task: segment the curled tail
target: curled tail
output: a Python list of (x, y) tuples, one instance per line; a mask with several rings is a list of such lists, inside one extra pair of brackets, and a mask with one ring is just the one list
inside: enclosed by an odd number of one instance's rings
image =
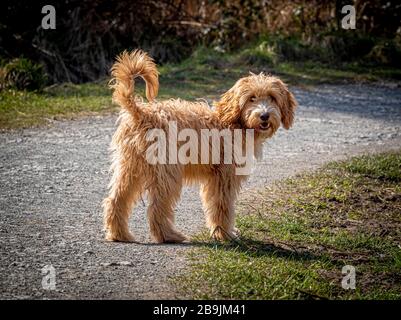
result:
[(129, 53), (125, 51), (119, 55), (111, 69), (112, 78), (110, 82), (110, 87), (114, 89), (113, 96), (113, 101), (114, 101), (137, 118), (139, 109), (136, 104), (133, 93), (134, 89), (134, 79), (139, 76), (142, 77), (146, 84), (146, 98), (151, 102), (156, 98), (159, 86), (158, 73), (155, 62), (143, 51), (138, 49)]

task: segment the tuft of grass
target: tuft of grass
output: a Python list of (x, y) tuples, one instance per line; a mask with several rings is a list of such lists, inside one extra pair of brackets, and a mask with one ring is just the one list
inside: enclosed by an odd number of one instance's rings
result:
[[(177, 278), (177, 285), (188, 296), (200, 299), (401, 299), (401, 278), (399, 273), (401, 264), (401, 189), (399, 182), (401, 152), (358, 157), (347, 161), (331, 163), (315, 173), (305, 174), (278, 183), (242, 200), (239, 204), (239, 213), (237, 224), (241, 234), (240, 238), (227, 243), (216, 243), (210, 240), (205, 231), (196, 238), (197, 247), (190, 254), (191, 267), (186, 274)], [(345, 265), (354, 266), (356, 271), (356, 289), (342, 289), (341, 282), (343, 278), (342, 269)]]
[(245, 64), (254, 66), (255, 67), (263, 67), (261, 68), (271, 67), (277, 63), (277, 58), (276, 53), (273, 47), (266, 41), (262, 41), (261, 43), (246, 49), (242, 51), (239, 55), (242, 60)]
[(394, 153), (390, 154), (380, 155), (373, 158), (368, 156), (356, 158), (351, 161), (337, 164), (337, 166), (345, 168), (349, 172), (363, 175), (378, 179), (388, 180), (396, 182), (401, 182), (401, 159), (398, 154)]

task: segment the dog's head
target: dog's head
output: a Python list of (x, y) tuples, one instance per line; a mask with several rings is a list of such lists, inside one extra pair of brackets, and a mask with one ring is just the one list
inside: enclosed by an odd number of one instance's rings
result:
[(282, 124), (285, 129), (289, 129), (292, 125), (294, 120), (294, 113), (297, 103), (293, 95), (282, 81), (276, 77), (262, 74), (257, 75), (252, 74), (237, 81), (234, 86), (222, 95), (221, 99), (216, 105), (216, 109), (218, 116), (223, 124), (227, 126), (238, 126), (249, 129), (253, 129), (259, 134), (266, 137), (272, 136)]

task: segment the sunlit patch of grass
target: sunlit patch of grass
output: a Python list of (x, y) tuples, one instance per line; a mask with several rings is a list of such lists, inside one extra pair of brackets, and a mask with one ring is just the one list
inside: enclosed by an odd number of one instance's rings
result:
[[(219, 299), (223, 298), (238, 299), (401, 299), (401, 278), (399, 272), (401, 264), (401, 190), (393, 172), (398, 167), (401, 156), (400, 152), (371, 156), (356, 157), (348, 161), (332, 163), (315, 173), (301, 175), (278, 183), (240, 202), (237, 225), (241, 233), (241, 238), (225, 243), (213, 243), (205, 232), (196, 238), (197, 247), (190, 256), (191, 268), (185, 275), (179, 278), (179, 287), (188, 295), (196, 298)], [(342, 269), (346, 264), (356, 267), (356, 290), (346, 290), (341, 287)]]
[(290, 83), (302, 85), (302, 84), (313, 85), (328, 83), (334, 84), (343, 83), (368, 82), (373, 82), (385, 79), (389, 80), (396, 79), (401, 79), (401, 70), (395, 70), (394, 68), (384, 67), (356, 67), (350, 64), (348, 64), (333, 66), (316, 62), (283, 62), (276, 65), (275, 66), (274, 70), (285, 78)]
[(345, 162), (337, 164), (337, 166), (345, 168), (348, 171), (355, 174), (359, 174), (367, 176), (378, 179), (390, 180), (396, 182), (401, 182), (401, 159), (397, 153), (391, 153), (384, 155), (378, 156), (374, 158), (368, 156), (356, 158), (349, 162)]
[(114, 112), (118, 109), (111, 102), (110, 92), (105, 85), (93, 84), (76, 85), (68, 84), (52, 87), (41, 93), (24, 91), (9, 90), (5, 90), (0, 93), (0, 128), (5, 129), (35, 126), (48, 124), (48, 120), (77, 117), (77, 115), (98, 113)]

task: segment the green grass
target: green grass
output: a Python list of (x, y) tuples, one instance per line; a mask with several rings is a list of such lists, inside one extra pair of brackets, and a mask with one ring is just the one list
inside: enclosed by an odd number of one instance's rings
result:
[(51, 120), (60, 119), (69, 119), (81, 115), (95, 114), (110, 112), (114, 112), (119, 109), (111, 103), (110, 91), (107, 88), (105, 81), (100, 84), (96, 83), (81, 84), (83, 85), (66, 84), (46, 89), (46, 91), (41, 93), (24, 91), (6, 90), (0, 92), (0, 129), (7, 129), (45, 125)]
[(396, 182), (401, 182), (401, 158), (396, 154), (387, 154), (385, 155), (380, 155), (373, 158), (367, 156), (356, 158), (349, 162), (343, 163), (342, 162), (341, 166), (352, 173), (355, 173), (365, 175), (374, 178), (386, 180), (390, 180)]
[[(240, 239), (224, 243), (216, 243), (209, 239), (206, 231), (196, 238), (197, 247), (190, 254), (191, 269), (175, 280), (180, 290), (187, 296), (200, 299), (401, 299), (401, 165), (401, 152), (354, 158), (348, 161), (331, 163), (315, 173), (301, 175), (278, 183), (261, 191), (257, 195), (241, 200), (238, 206), (237, 226), (241, 233)], [(342, 275), (341, 270), (346, 264), (356, 267), (356, 289), (344, 290), (341, 285)]]
[[(381, 67), (362, 67), (354, 64), (330, 65), (313, 62), (282, 62), (265, 42), (249, 46), (237, 52), (225, 54), (206, 48), (200, 48), (193, 53), (191, 57), (178, 64), (167, 64), (160, 67), (160, 99), (175, 97), (192, 100), (199, 98), (218, 99), (219, 95), (232, 86), (238, 78), (247, 75), (249, 71), (256, 72), (265, 71), (279, 76), (292, 85), (307, 86), (323, 83), (336, 83), (368, 81), (375, 81), (383, 79), (401, 79), (401, 70)], [(45, 125), (54, 119), (69, 119), (80, 115), (109, 113), (118, 111), (118, 107), (111, 103), (111, 92), (107, 86), (107, 79), (96, 82), (78, 85), (70, 84), (57, 85), (47, 88), (42, 92), (31, 92), (11, 90), (0, 91), (0, 129), (10, 129)], [(143, 95), (143, 83), (138, 83), (137, 92)]]
[(276, 71), (284, 76), (289, 83), (294, 83), (300, 85), (314, 85), (328, 83), (335, 84), (339, 83), (372, 82), (383, 80), (401, 80), (401, 70), (387, 67), (366, 67), (356, 66), (352, 64), (342, 64), (335, 67), (315, 62), (284, 62), (277, 65)]

